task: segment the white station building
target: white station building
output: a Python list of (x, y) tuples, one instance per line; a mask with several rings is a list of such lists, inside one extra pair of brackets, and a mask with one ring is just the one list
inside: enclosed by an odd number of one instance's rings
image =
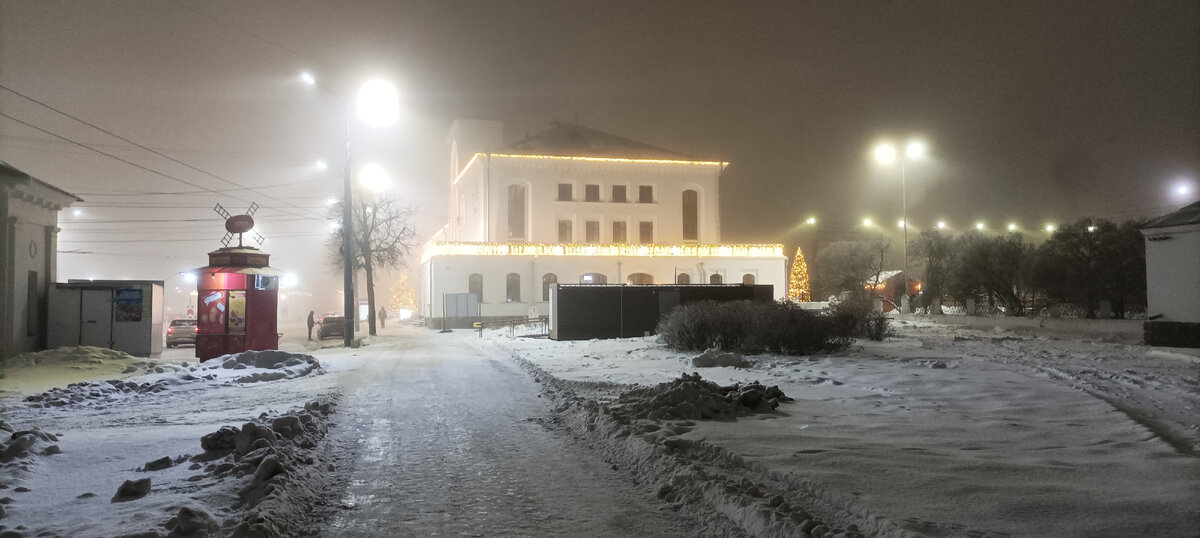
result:
[[(566, 124), (503, 147), (501, 122), (458, 119), (448, 133), (451, 161), (449, 222), (423, 247), (421, 313), (429, 322), (445, 317), (447, 297), (474, 295), (475, 319), (504, 318), (549, 315), (549, 286), (555, 282), (607, 284), (770, 284), (777, 300), (786, 294), (786, 258), (781, 244), (722, 244), (720, 240), (719, 181), (727, 162), (699, 160), (575, 124)], [(451, 318), (462, 313), (453, 307)]]

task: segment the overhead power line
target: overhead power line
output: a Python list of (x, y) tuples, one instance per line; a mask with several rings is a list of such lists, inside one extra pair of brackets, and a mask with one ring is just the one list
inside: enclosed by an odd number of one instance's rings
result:
[[(261, 192), (251, 187), (244, 187), (233, 181), (184, 162), (138, 143), (52, 106), (37, 99), (8, 87), (0, 84), (0, 88), (34, 103), (143, 150), (195, 171), (224, 182), (294, 208), (293, 204)], [(57, 134), (6, 114), (0, 114), (7, 118), (42, 132), (93, 151), (154, 174), (180, 182), (214, 194), (227, 194), (183, 179), (159, 172), (82, 143)], [(234, 196), (230, 196), (240, 201), (250, 203), (251, 201)]]

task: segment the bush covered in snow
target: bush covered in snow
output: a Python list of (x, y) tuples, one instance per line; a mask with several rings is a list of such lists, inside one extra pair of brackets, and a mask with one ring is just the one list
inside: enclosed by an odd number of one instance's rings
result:
[(856, 337), (879, 341), (891, 334), (890, 319), (885, 313), (875, 310), (868, 298), (859, 296), (833, 305), (829, 314), (833, 321), (834, 325), (838, 326), (841, 333)]
[(670, 348), (683, 351), (701, 351), (713, 348), (750, 354), (768, 352), (772, 353), (798, 355), (841, 350), (849, 346), (859, 325), (858, 320), (846, 318), (846, 314), (832, 316), (807, 311), (792, 303), (778, 303), (747, 301), (719, 302), (704, 301), (682, 305), (660, 321), (658, 332)]

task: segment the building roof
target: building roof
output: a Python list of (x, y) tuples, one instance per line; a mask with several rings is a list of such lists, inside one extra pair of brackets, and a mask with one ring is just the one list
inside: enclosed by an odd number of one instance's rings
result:
[(1196, 224), (1200, 224), (1200, 201), (1197, 201), (1174, 212), (1152, 220), (1142, 226), (1143, 229), (1154, 228), (1161, 228)]
[(37, 184), (73, 199), (77, 202), (83, 202), (84, 200), (66, 191), (33, 177), (26, 173), (3, 161), (0, 161), (0, 182), (10, 184), (16, 184), (20, 183), (29, 184)]
[(546, 155), (580, 157), (608, 157), (641, 159), (693, 160), (688, 156), (573, 123), (559, 124), (548, 130), (529, 137), (500, 149), (497, 153), (528, 155)]

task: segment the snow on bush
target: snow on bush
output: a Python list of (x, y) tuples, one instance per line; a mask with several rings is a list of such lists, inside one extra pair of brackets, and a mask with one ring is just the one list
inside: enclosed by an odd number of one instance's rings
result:
[(685, 351), (702, 351), (713, 349), (751, 354), (770, 352), (777, 354), (800, 355), (841, 350), (846, 348), (852, 343), (857, 323), (842, 316), (831, 316), (805, 310), (795, 304), (757, 301), (741, 301), (719, 302), (704, 301), (682, 305), (663, 318), (656, 330), (670, 349)]

